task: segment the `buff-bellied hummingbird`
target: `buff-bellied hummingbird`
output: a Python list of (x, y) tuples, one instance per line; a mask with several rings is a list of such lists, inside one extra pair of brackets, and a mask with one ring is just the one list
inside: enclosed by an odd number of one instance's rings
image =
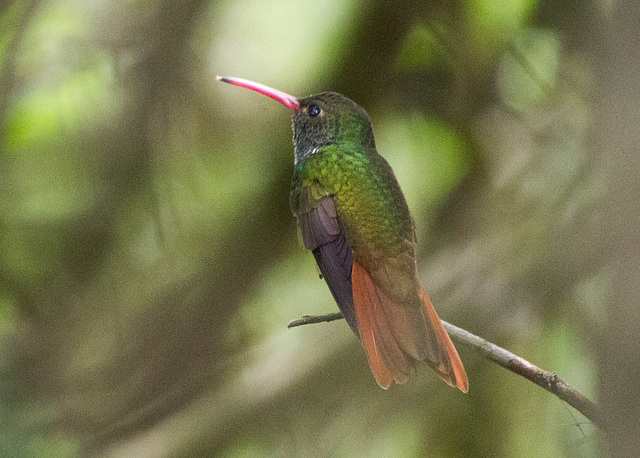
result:
[(348, 98), (338, 93), (328, 92), (304, 98), (297, 98), (264, 85), (235, 77), (216, 77), (221, 81), (256, 91), (278, 101), (293, 111), (292, 120), (294, 151), (294, 169), (290, 193), (291, 208), (296, 217), (304, 246), (312, 252), (319, 268), (346, 321), (363, 343), (374, 378), (382, 388), (388, 388), (394, 380), (402, 385), (412, 372), (417, 361), (426, 361), (446, 383), (467, 393), (468, 382), (465, 370), (457, 352), (418, 278), (415, 253), (416, 239), (413, 220), (394, 173), (385, 159), (377, 153), (370, 120), (365, 110)]

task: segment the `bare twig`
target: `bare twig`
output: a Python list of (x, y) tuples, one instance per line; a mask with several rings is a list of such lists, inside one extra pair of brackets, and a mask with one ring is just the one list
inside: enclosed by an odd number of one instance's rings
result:
[(341, 319), (343, 319), (343, 314), (340, 312), (323, 315), (304, 315), (299, 319), (290, 321), (287, 328), (291, 328), (303, 325), (312, 324), (323, 322), (329, 322)]
[[(598, 407), (586, 397), (571, 387), (554, 373), (542, 369), (532, 364), (526, 360), (492, 343), (465, 330), (442, 320), (443, 324), (453, 341), (466, 346), (488, 359), (508, 370), (529, 380), (553, 394), (573, 407), (598, 426), (603, 427), (603, 422)], [(341, 313), (334, 313), (326, 315), (306, 315), (299, 319), (291, 321), (287, 326), (291, 328), (303, 325), (334, 321), (343, 318)]]

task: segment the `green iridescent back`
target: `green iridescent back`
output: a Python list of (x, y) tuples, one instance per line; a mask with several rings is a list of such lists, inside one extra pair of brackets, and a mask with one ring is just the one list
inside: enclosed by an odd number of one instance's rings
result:
[[(412, 220), (406, 202), (391, 168), (385, 159), (377, 153), (371, 125), (365, 110), (344, 96), (334, 93), (326, 93), (301, 100), (301, 109), (294, 114), (293, 121), (296, 164), (292, 183), (291, 198), (292, 211), (297, 215), (317, 205), (323, 196), (331, 195), (350, 247), (355, 257), (372, 268), (380, 258), (394, 258), (404, 253), (414, 259), (415, 234)], [(317, 119), (310, 118), (305, 110), (314, 105), (319, 106), (323, 111)]]

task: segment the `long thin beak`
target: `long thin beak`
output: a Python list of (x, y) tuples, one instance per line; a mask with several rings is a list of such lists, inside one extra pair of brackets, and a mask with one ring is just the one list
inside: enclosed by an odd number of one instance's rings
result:
[(265, 85), (241, 78), (216, 76), (216, 79), (230, 84), (249, 89), (267, 96), (281, 103), (291, 109), (296, 110), (300, 109), (300, 104), (297, 98), (293, 96)]

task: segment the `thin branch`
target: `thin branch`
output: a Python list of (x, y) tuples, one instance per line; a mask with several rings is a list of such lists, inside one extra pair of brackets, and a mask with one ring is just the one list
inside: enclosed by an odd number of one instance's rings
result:
[[(486, 340), (443, 320), (442, 322), (447, 331), (454, 342), (464, 345), (497, 364), (508, 370), (529, 380), (553, 394), (573, 407), (599, 427), (603, 427), (603, 421), (599, 410), (596, 404), (574, 389), (554, 373), (542, 369), (522, 358)], [(334, 321), (343, 318), (342, 313), (334, 313), (326, 315), (306, 315), (299, 319), (290, 322), (287, 328), (291, 328), (303, 325)]]
[(304, 315), (299, 319), (290, 321), (287, 327), (291, 328), (303, 325), (319, 323), (324, 322), (329, 322), (341, 319), (343, 319), (343, 314), (340, 312), (323, 315)]

